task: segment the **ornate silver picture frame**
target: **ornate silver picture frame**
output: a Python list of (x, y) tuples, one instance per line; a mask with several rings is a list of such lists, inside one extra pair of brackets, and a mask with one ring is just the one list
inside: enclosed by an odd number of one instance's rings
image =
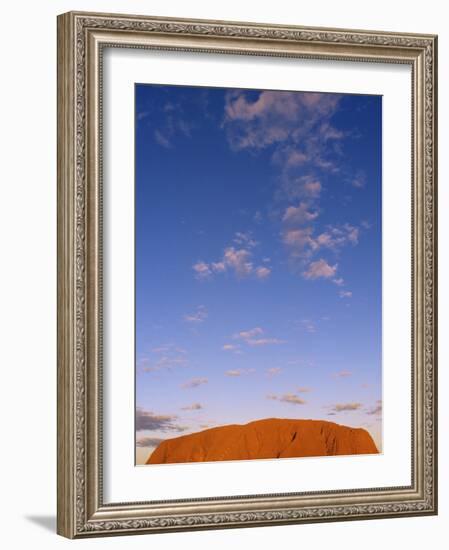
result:
[[(437, 36), (429, 35), (302, 27), (105, 14), (71, 12), (58, 16), (58, 450), (58, 533), (69, 538), (299, 523), (428, 515), (437, 514), (437, 130)], [(104, 363), (103, 350), (104, 292), (103, 245), (105, 228), (103, 222), (103, 56), (107, 48), (151, 50), (211, 54), (303, 59), (405, 65), (411, 69), (411, 219), (410, 235), (411, 245), (411, 352), (404, 360), (409, 365), (411, 376), (410, 461), (411, 483), (407, 485), (335, 490), (269, 493), (261, 479), (258, 494), (153, 500), (150, 489), (146, 501), (105, 502), (103, 431), (106, 412), (103, 407), (103, 387)]]

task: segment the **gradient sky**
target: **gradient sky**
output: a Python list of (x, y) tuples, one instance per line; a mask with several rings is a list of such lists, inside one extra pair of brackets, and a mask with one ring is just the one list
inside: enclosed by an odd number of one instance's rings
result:
[(381, 96), (372, 96), (149, 85), (135, 85), (136, 119), (136, 462), (143, 463), (158, 441), (215, 426), (270, 417), (323, 419), (368, 429), (380, 448), (381, 436)]

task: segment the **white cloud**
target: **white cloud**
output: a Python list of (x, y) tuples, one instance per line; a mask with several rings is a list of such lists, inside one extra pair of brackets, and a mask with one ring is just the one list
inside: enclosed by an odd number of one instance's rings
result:
[(204, 321), (208, 316), (208, 313), (206, 308), (202, 304), (195, 309), (197, 310), (193, 313), (184, 315), (184, 320), (191, 323), (200, 323)]
[(339, 293), (339, 296), (342, 298), (351, 298), (352, 296), (352, 292), (350, 291), (341, 290)]
[(330, 278), (335, 276), (337, 270), (338, 264), (332, 265), (328, 264), (324, 259), (321, 259), (310, 263), (306, 271), (303, 272), (303, 277), (306, 279)]

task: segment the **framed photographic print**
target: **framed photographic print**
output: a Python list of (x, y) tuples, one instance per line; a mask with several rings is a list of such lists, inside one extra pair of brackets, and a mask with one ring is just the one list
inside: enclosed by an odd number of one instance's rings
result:
[(436, 36), (429, 35), (343, 30), (71, 12), (58, 17), (58, 533), (71, 538), (124, 534), (435, 514), (437, 510), (436, 363)]

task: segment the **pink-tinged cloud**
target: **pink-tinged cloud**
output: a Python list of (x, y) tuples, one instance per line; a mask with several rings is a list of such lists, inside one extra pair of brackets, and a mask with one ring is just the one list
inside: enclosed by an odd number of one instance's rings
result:
[(303, 152), (295, 149), (290, 151), (287, 155), (286, 162), (289, 167), (298, 166), (299, 166), (305, 163), (309, 160), (309, 157)]
[(283, 242), (288, 245), (297, 249), (304, 249), (308, 247), (314, 248), (313, 240), (311, 236), (313, 231), (312, 227), (304, 227), (306, 228), (286, 230), (283, 234)]
[(225, 248), (223, 255), (219, 260), (208, 263), (200, 261), (193, 265), (193, 269), (195, 273), (195, 277), (200, 280), (206, 280), (211, 279), (213, 275), (230, 272), (239, 278), (243, 278), (254, 277), (260, 280), (265, 279), (270, 276), (272, 269), (265, 266), (254, 266), (252, 249), (258, 244), (252, 237), (250, 233), (236, 232), (234, 239), (234, 243), (242, 245), (245, 247), (239, 248), (232, 246)]
[(212, 274), (212, 270), (208, 264), (202, 261), (200, 261), (195, 264), (192, 267), (195, 273), (196, 278), (201, 279), (205, 279), (209, 278)]
[(303, 272), (303, 278), (310, 280), (314, 280), (319, 278), (323, 278), (327, 279), (335, 276), (337, 270), (338, 264), (332, 265), (328, 264), (324, 259), (321, 259), (310, 263), (307, 270)]
[(320, 195), (322, 188), (322, 184), (318, 181), (308, 181), (303, 184), (302, 189), (304, 196), (311, 198), (316, 198)]
[[(307, 137), (318, 133), (321, 141), (325, 144), (324, 134), (319, 132), (319, 128), (328, 121), (336, 109), (340, 98), (337, 94), (329, 94), (265, 91), (261, 92), (256, 100), (251, 99), (246, 91), (233, 91), (226, 94), (225, 117), (224, 126), (228, 133), (228, 138), (232, 148), (238, 150), (247, 148), (260, 149), (271, 145), (284, 146), (289, 143), (287, 159), (292, 154), (291, 164), (295, 166), (309, 158), (308, 150), (304, 151), (302, 145), (308, 143)], [(329, 124), (328, 135), (332, 128)], [(288, 162), (284, 158), (283, 163)]]
[(238, 345), (230, 344), (225, 344), (222, 346), (222, 350), (225, 351), (235, 351), (239, 349), (239, 347)]
[(251, 254), (248, 250), (244, 249), (236, 249), (233, 247), (228, 247), (224, 253), (223, 260), (225, 264), (235, 271), (238, 276), (243, 277), (247, 276), (251, 274), (253, 270), (253, 264), (250, 260)]
[(256, 277), (259, 279), (266, 279), (271, 273), (271, 269), (266, 267), (258, 266), (255, 270)]
[(300, 202), (298, 207), (290, 206), (286, 209), (282, 219), (282, 221), (287, 223), (294, 224), (299, 224), (301, 225), (310, 222), (314, 220), (318, 217), (318, 211), (310, 211), (309, 206), (306, 202)]

